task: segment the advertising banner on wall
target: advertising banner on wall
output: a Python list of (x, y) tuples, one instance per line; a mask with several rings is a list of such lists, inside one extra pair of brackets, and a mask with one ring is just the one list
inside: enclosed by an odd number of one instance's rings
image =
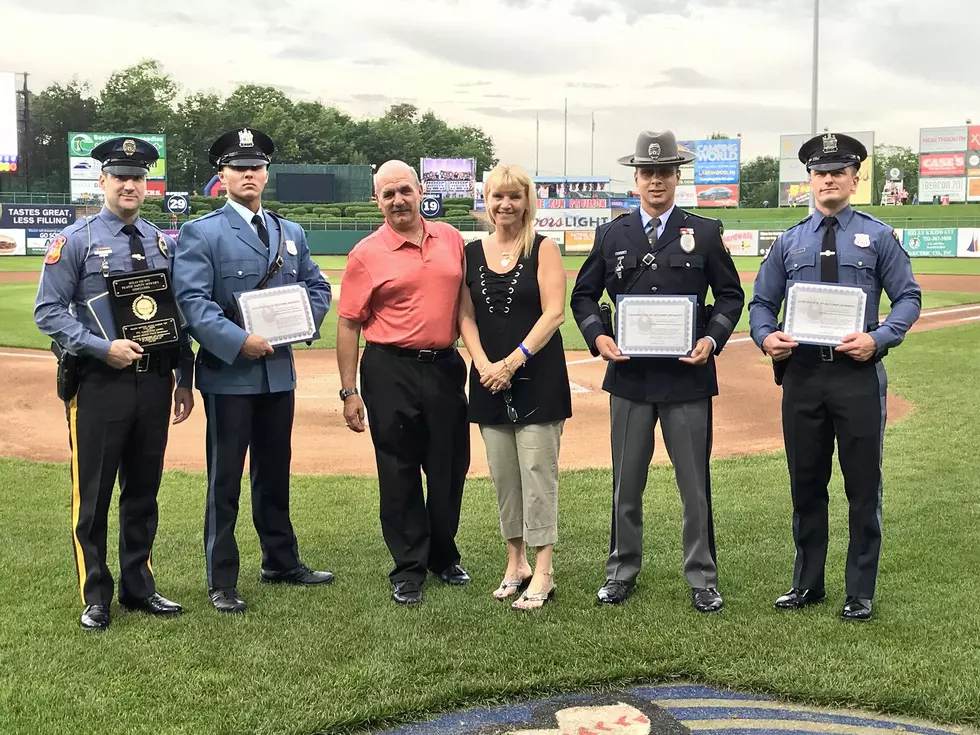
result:
[(920, 129), (919, 154), (966, 151), (968, 147), (968, 128), (964, 126), (954, 126), (952, 127), (926, 128)]
[(97, 180), (101, 167), (101, 163), (90, 157), (91, 151), (104, 141), (118, 137), (131, 137), (145, 140), (156, 148), (160, 159), (149, 169), (147, 180), (164, 180), (166, 176), (166, 136), (160, 134), (130, 133), (74, 132), (68, 132), (68, 149), (70, 180)]
[(726, 139), (724, 140), (700, 140), (696, 142), (695, 184), (705, 185), (738, 184), (740, 180), (740, 139)]
[(34, 205), (6, 204), (0, 203), (0, 228), (41, 228), (62, 229), (75, 222), (77, 218), (77, 210), (75, 206), (69, 205)]
[(943, 153), (941, 154), (927, 154), (920, 156), (920, 176), (961, 176), (965, 174), (966, 166), (966, 153)]
[(969, 257), (976, 258), (980, 257), (980, 228), (960, 228), (958, 234), (957, 257)]
[(782, 234), (783, 230), (765, 230), (759, 231), (758, 242), (759, 255), (766, 256), (779, 236)]
[(713, 207), (737, 207), (739, 195), (739, 184), (733, 184), (731, 185), (718, 185), (714, 186), (698, 185), (696, 187), (697, 206), (702, 208)]
[(726, 230), (722, 235), (724, 244), (732, 256), (754, 256), (758, 255), (759, 245), (759, 231), (755, 230)]
[(597, 210), (578, 210), (564, 209), (562, 210), (538, 210), (534, 226), (536, 230), (544, 231), (559, 230), (563, 231), (578, 230), (590, 230), (594, 231), (596, 227), (611, 220), (611, 209)]
[(573, 253), (586, 254), (590, 252), (593, 246), (595, 234), (595, 230), (572, 230), (564, 232), (564, 247), (566, 253)]
[(980, 177), (976, 177), (967, 179), (967, 201), (972, 202), (980, 202)]
[(950, 202), (964, 202), (966, 198), (966, 185), (967, 181), (965, 177), (951, 178), (928, 177), (919, 179), (919, 201), (923, 203), (931, 202), (938, 195), (941, 199), (948, 196)]
[(953, 228), (917, 228), (913, 229), (904, 229), (902, 237), (903, 247), (911, 257), (955, 257), (957, 253), (957, 230)]
[(22, 255), (26, 254), (26, 230), (22, 229), (15, 229), (11, 228), (7, 229), (0, 228), (0, 256), (7, 256)]

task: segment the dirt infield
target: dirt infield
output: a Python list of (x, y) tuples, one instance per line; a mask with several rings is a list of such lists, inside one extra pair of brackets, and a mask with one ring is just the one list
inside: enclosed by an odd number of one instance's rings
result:
[[(345, 427), (337, 394), (340, 384), (333, 350), (299, 351), (295, 354), (299, 378), (293, 438), (293, 471), (300, 473), (375, 475), (375, 461), (369, 435), (355, 435)], [(715, 399), (713, 457), (752, 454), (781, 448), (780, 389), (773, 384), (770, 364), (745, 334), (735, 335), (718, 362), (720, 396)], [(0, 456), (64, 462), (69, 458), (65, 409), (54, 393), (54, 362), (50, 355), (39, 351), (0, 349), (0, 361), (6, 377), (8, 399), (0, 404), (0, 423), (5, 429), (0, 439)], [(608, 395), (600, 390), (606, 364), (583, 352), (566, 353), (573, 393), (573, 417), (566, 423), (561, 450), (561, 468), (568, 469), (610, 466)], [(198, 403), (190, 420), (171, 430), (166, 463), (170, 469), (204, 470), (204, 417), (199, 394), (194, 394)], [(928, 311), (916, 325), (915, 330), (931, 329), (980, 319), (980, 305)], [(471, 475), (487, 475), (485, 452), (478, 432), (473, 427)], [(890, 394), (888, 400), (889, 422), (901, 419), (911, 408), (908, 403)], [(668, 462), (658, 430), (655, 463)]]

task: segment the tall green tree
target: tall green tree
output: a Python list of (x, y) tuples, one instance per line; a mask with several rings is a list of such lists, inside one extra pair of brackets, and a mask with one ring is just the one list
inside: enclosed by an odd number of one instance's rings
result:
[(742, 164), (740, 170), (740, 207), (751, 208), (762, 208), (767, 201), (769, 207), (777, 207), (779, 202), (779, 159), (774, 156), (759, 156)]
[[(27, 167), (22, 166), (18, 176), (18, 188), (28, 189), (28, 184), (33, 191), (66, 192), (69, 187), (67, 148), (68, 132), (92, 130), (95, 120), (97, 103), (90, 93), (88, 84), (74, 79), (64, 84), (54, 83), (37, 94), (30, 93), (29, 105), (30, 119), (26, 151)], [(25, 179), (30, 173), (30, 183)]]
[(101, 131), (110, 132), (154, 133), (170, 133), (174, 125), (174, 105), (178, 89), (176, 84), (157, 60), (144, 60), (137, 64), (110, 75), (98, 99), (97, 123)]

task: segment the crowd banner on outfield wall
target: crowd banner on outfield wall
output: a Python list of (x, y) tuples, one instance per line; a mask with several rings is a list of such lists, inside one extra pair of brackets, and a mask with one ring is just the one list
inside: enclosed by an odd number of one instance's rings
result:
[(903, 231), (903, 248), (913, 257), (955, 257), (957, 253), (957, 230), (953, 228), (910, 228)]

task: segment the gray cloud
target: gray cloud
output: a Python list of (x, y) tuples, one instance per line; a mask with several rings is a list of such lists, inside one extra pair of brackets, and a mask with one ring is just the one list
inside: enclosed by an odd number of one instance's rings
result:
[(662, 79), (644, 86), (648, 88), (673, 87), (680, 88), (717, 88), (727, 85), (723, 82), (706, 76), (694, 69), (687, 67), (674, 67), (661, 72)]
[(593, 23), (601, 17), (609, 14), (612, 10), (607, 3), (599, 4), (580, 0), (572, 5), (570, 11), (572, 15), (582, 18), (591, 23)]
[(394, 101), (396, 99), (384, 94), (372, 93), (359, 93), (351, 95), (351, 99), (361, 102), (366, 102), (370, 103)]

